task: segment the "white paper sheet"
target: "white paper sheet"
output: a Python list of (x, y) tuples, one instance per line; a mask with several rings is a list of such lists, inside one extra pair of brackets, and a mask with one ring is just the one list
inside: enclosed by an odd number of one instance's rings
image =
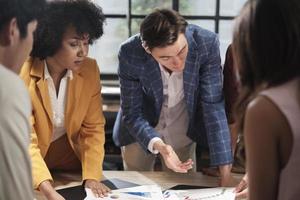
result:
[(165, 200), (233, 200), (235, 199), (235, 195), (234, 188), (229, 188), (219, 187), (219, 188), (199, 189), (179, 190), (166, 190), (163, 195)]
[(114, 190), (111, 191), (113, 192), (109, 194), (108, 197), (100, 198), (96, 198), (93, 194), (91, 190), (87, 188), (85, 188), (87, 196), (84, 200), (164, 200), (162, 193), (162, 191), (160, 187), (156, 185), (142, 185), (144, 186), (140, 186), (122, 189)]

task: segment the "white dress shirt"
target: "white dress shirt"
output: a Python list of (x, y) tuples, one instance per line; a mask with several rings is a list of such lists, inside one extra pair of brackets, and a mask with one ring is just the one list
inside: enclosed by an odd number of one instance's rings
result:
[(171, 74), (168, 72), (160, 65), (161, 74), (162, 78), (163, 86), (163, 102), (161, 111), (158, 123), (155, 129), (160, 135), (161, 138), (157, 137), (151, 139), (148, 145), (148, 150), (156, 155), (159, 152), (152, 147), (156, 141), (162, 140), (166, 143), (170, 145), (175, 149), (181, 148), (193, 142), (191, 139), (187, 137), (187, 133), (189, 122), (189, 118), (187, 109), (186, 104), (184, 99), (183, 76), (183, 72), (172, 72)]
[(71, 70), (68, 70), (61, 80), (59, 88), (58, 95), (55, 94), (57, 94), (55, 86), (52, 78), (50, 75), (46, 62), (45, 63), (44, 76), (48, 86), (49, 95), (52, 108), (53, 115), (53, 133), (51, 141), (52, 142), (56, 140), (62, 136), (66, 133), (64, 121), (65, 121), (65, 106), (66, 102), (68, 78), (71, 80), (73, 79), (73, 74)]

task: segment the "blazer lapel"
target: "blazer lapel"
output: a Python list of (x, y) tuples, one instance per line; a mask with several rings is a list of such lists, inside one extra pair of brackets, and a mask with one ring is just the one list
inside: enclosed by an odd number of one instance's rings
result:
[(77, 104), (79, 103), (80, 97), (82, 90), (84, 80), (80, 73), (74, 72), (73, 70), (73, 79), (68, 81), (67, 94), (66, 106), (65, 113), (65, 127), (68, 133), (69, 132), (70, 132), (69, 128), (70, 126), (71, 118), (75, 113), (76, 115), (76, 107), (78, 107)]
[(144, 77), (145, 77), (148, 83), (149, 84), (154, 96), (156, 104), (156, 111), (157, 111), (159, 115), (161, 110), (163, 99), (163, 86), (161, 74), (159, 66), (157, 62), (151, 57), (147, 63), (146, 65)]
[(186, 35), (189, 47), (188, 54), (186, 59), (185, 66), (183, 74), (184, 90), (184, 92), (187, 108), (190, 115), (191, 117), (194, 109), (194, 103), (195, 90), (197, 89), (199, 81), (199, 70), (200, 66), (197, 51), (197, 46), (192, 36), (188, 31)]
[(44, 107), (51, 122), (53, 123), (53, 116), (52, 112), (50, 99), (49, 97), (48, 86), (45, 80), (44, 79), (44, 70), (45, 64), (44, 66), (44, 61), (37, 59), (35, 59), (30, 74), (32, 75), (30, 76), (35, 76), (39, 78), (39, 79), (37, 82), (37, 87), (39, 91), (40, 95), (40, 100), (42, 103)]

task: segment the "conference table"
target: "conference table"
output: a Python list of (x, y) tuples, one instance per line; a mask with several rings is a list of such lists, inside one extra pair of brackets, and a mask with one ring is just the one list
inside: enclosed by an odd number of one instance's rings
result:
[[(219, 177), (213, 177), (204, 175), (200, 172), (194, 172), (183, 174), (173, 172), (151, 171), (138, 171), (140, 172), (134, 171), (103, 171), (103, 179), (115, 179), (115, 178), (126, 181), (141, 185), (145, 185), (154, 184), (159, 185), (163, 190), (168, 189), (177, 185), (205, 186), (210, 187), (218, 187)], [(53, 173), (54, 185), (55, 189), (61, 189), (81, 185), (81, 177), (80, 173), (65, 173), (59, 172), (57, 173)], [(36, 200), (44, 200), (46, 199), (39, 191), (35, 191), (35, 196)], [(237, 182), (241, 179), (243, 175), (239, 174), (234, 174), (234, 178), (236, 178)]]

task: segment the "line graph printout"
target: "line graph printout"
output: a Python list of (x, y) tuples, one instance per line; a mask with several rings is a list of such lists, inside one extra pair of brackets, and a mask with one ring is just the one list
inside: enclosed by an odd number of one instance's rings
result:
[(234, 188), (229, 188), (219, 187), (219, 188), (199, 189), (179, 190), (166, 190), (163, 194), (165, 200), (233, 200), (235, 199), (235, 195)]

